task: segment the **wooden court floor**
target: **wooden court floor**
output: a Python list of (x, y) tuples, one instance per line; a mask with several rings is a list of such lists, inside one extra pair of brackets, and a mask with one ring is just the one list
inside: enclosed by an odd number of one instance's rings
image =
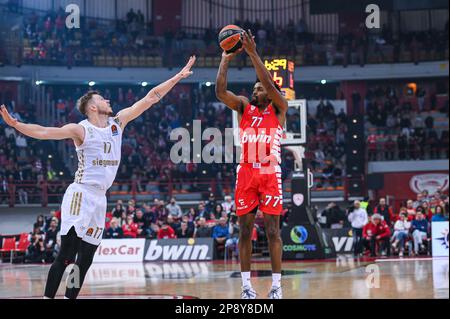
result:
[[(285, 299), (360, 299), (373, 298), (380, 299), (449, 298), (449, 258), (443, 258), (361, 260), (342, 256), (334, 260), (318, 261), (288, 262), (284, 263), (283, 291)], [(132, 263), (94, 264), (88, 274), (80, 298), (111, 298), (115, 299), (132, 298), (191, 298), (214, 299), (239, 299), (241, 282), (238, 263), (208, 262), (188, 262), (178, 263), (166, 262), (164, 263)], [(0, 298), (42, 298), (49, 265), (20, 265), (0, 264)], [(265, 299), (271, 284), (270, 262), (257, 260), (254, 264), (252, 281), (260, 299)], [(62, 284), (57, 297), (61, 298), (64, 292)]]

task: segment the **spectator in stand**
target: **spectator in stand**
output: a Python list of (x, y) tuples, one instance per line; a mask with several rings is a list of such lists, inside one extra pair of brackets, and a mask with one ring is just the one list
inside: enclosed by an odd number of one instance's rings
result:
[(368, 160), (371, 161), (376, 161), (377, 159), (377, 136), (374, 134), (370, 134), (368, 138), (367, 139), (368, 157)]
[(378, 205), (374, 209), (374, 214), (380, 214), (386, 222), (389, 227), (392, 227), (393, 223), (395, 222), (392, 208), (386, 204), (386, 200), (385, 198), (381, 198)]
[(52, 221), (56, 218), (57, 222), (57, 226), (59, 227), (59, 223), (60, 219), (58, 216), (58, 212), (54, 210), (53, 209), (50, 213), (50, 216), (46, 218), (46, 220), (44, 229), (45, 233), (50, 227)]
[(212, 236), (212, 228), (210, 227), (206, 224), (206, 220), (204, 217), (200, 217), (197, 223), (198, 225), (195, 231), (194, 237), (197, 238), (211, 238)]
[(128, 216), (134, 216), (134, 215), (136, 211), (136, 204), (134, 200), (129, 200), (128, 203), (126, 210), (127, 217)]
[(180, 228), (181, 224), (179, 220), (174, 218), (172, 215), (169, 215), (167, 218), (167, 223), (175, 232)]
[[(206, 210), (209, 212), (211, 212), (215, 210), (218, 204), (217, 203), (216, 198), (215, 200), (215, 195), (212, 193), (210, 193), (208, 200), (205, 206)], [(220, 215), (216, 217), (219, 218), (220, 218)]]
[(162, 223), (167, 221), (168, 214), (168, 210), (166, 209), (164, 205), (164, 201), (155, 199), (155, 201), (153, 209), (152, 208), (154, 215), (158, 218), (156, 218), (159, 224), (162, 225)]
[(411, 227), (411, 222), (408, 221), (408, 216), (406, 212), (402, 212), (404, 213), (401, 213), (399, 218), (395, 223), (394, 228), (394, 232), (392, 238), (393, 242), (392, 246), (394, 250), (396, 250), (398, 246), (399, 253), (399, 257), (403, 257), (404, 253), (405, 242), (409, 235), (409, 231)]
[(236, 256), (239, 256), (238, 250), (239, 236), (239, 222), (236, 215), (232, 215), (231, 217), (230, 215), (230, 221), (228, 226), (229, 228), (229, 237), (226, 241), (225, 244), (225, 248), (227, 255), (228, 256), (233, 257), (233, 251)]
[(416, 201), (414, 201), (412, 206), (413, 206), (414, 209), (417, 209), (417, 207), (421, 206), (423, 202), (423, 195), (422, 193), (418, 193), (416, 199)]
[(126, 238), (137, 238), (138, 234), (138, 225), (134, 222), (134, 218), (133, 215), (128, 215), (126, 219), (126, 223), (122, 226), (123, 233), (123, 237)]
[(385, 141), (384, 146), (385, 156), (385, 160), (391, 161), (394, 160), (395, 149), (396, 143), (393, 139), (391, 135), (389, 135), (387, 140)]
[(184, 221), (180, 223), (182, 224), (181, 225), (180, 227), (176, 232), (177, 238), (193, 238), (194, 232), (189, 226), (188, 228), (188, 223)]
[(445, 210), (443, 206), (439, 205), (435, 207), (435, 212), (433, 216), (431, 221), (434, 222), (448, 221), (449, 220), (448, 216), (445, 216)]
[(185, 222), (187, 225), (190, 231), (192, 231), (193, 234), (195, 230), (195, 225), (193, 221), (190, 220), (190, 216), (188, 214), (184, 214), (182, 217), (181, 222)]
[(197, 216), (207, 218), (209, 219), (209, 214), (204, 205), (205, 204), (199, 204), (198, 207), (198, 212)]
[(57, 243), (58, 227), (58, 220), (57, 218), (53, 218), (48, 229), (45, 234), (45, 243), (44, 241), (46, 252), (46, 261), (49, 262), (53, 262), (53, 255), (56, 243)]
[(220, 219), (222, 217), (227, 217), (227, 214), (224, 212), (223, 207), (222, 205), (218, 204), (214, 207), (214, 214), (216, 219)]
[(29, 240), (31, 244), (36, 244), (38, 240), (42, 239), (43, 241), (45, 237), (45, 234), (43, 230), (40, 227), (36, 226), (32, 229), (34, 230), (29, 234)]
[(122, 200), (118, 200), (116, 203), (115, 207), (113, 208), (112, 213), (113, 217), (118, 218), (116, 219), (121, 219), (125, 210), (123, 206), (123, 204)]
[(218, 224), (213, 228), (212, 237), (215, 241), (217, 248), (217, 245), (224, 245), (227, 239), (229, 239), (229, 229), (227, 223), (227, 221), (225, 217), (221, 217)]
[(224, 202), (222, 204), (223, 209), (226, 213), (229, 216), (234, 209), (234, 201), (233, 201), (231, 196), (229, 195), (228, 195), (224, 197)]
[(348, 220), (351, 224), (353, 236), (354, 242), (353, 240), (354, 250), (354, 256), (359, 256), (362, 252), (362, 244), (363, 230), (364, 226), (368, 223), (368, 218), (367, 211), (361, 207), (360, 201), (355, 201), (352, 208), (353, 209), (348, 215)]
[(194, 228), (194, 222), (197, 216), (196, 213), (195, 208), (191, 207), (188, 211), (186, 215), (184, 216), (187, 216), (188, 220), (193, 224), (191, 224)]
[(412, 238), (413, 236), (414, 250), (413, 255), (418, 255), (419, 251), (423, 250), (424, 246), (423, 245), (423, 240), (427, 239), (428, 235), (428, 223), (423, 214), (421, 211), (418, 211), (416, 215), (415, 220), (412, 221), (411, 226)]
[[(390, 256), (390, 240), (391, 232), (388, 226), (384, 220), (382, 220), (382, 216), (378, 214), (374, 214), (371, 218), (371, 221), (364, 226), (363, 233), (363, 237), (364, 245), (369, 248), (371, 257), (377, 257), (376, 247), (378, 242), (382, 251), (383, 256), (387, 255)], [(384, 251), (386, 248), (387, 252)]]
[(182, 213), (182, 211), (180, 207), (176, 202), (176, 198), (172, 197), (169, 204), (165, 207), (168, 211), (169, 216), (171, 216), (175, 219), (181, 219)]
[(44, 230), (45, 222), (45, 220), (43, 215), (39, 215), (37, 218), (36, 222), (34, 224), (34, 229), (37, 228), (38, 228), (42, 231)]
[(420, 207), (422, 208), (422, 212), (427, 220), (430, 222), (433, 216), (433, 212), (428, 201), (424, 201)]
[(138, 234), (137, 238), (147, 238), (150, 234), (151, 230), (150, 229), (150, 225), (146, 219), (144, 218), (144, 214), (142, 210), (141, 209), (137, 209), (133, 220), (138, 226)]
[(169, 226), (167, 222), (163, 222), (161, 227), (157, 235), (157, 239), (161, 240), (162, 239), (175, 239), (177, 238), (175, 232), (173, 228)]
[(28, 247), (25, 259), (26, 262), (35, 263), (45, 263), (46, 257), (46, 250), (43, 238), (38, 238), (40, 239), (37, 239)]
[(414, 209), (413, 204), (414, 204), (412, 200), (409, 200), (407, 201), (406, 210), (408, 214), (408, 220), (411, 221), (415, 219), (416, 211), (416, 209)]
[(110, 227), (106, 230), (105, 234), (105, 238), (110, 239), (119, 239), (123, 238), (123, 231), (122, 227), (120, 227), (119, 219), (115, 218), (113, 218), (110, 223)]

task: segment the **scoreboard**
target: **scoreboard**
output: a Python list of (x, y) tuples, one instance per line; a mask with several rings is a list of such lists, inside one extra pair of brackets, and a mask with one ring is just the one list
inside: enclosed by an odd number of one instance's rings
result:
[(266, 59), (264, 62), (267, 69), (271, 74), (274, 81), (279, 85), (287, 100), (295, 100), (294, 79), (294, 74), (295, 66), (294, 62), (287, 59)]

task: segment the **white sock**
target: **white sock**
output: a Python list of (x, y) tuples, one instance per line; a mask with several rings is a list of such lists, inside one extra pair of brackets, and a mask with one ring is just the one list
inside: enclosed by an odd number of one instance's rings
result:
[(51, 299), (53, 299), (45, 296), (43, 298), (44, 300)]
[(272, 288), (280, 288), (281, 286), (281, 275), (280, 273), (276, 274), (278, 273), (273, 273), (272, 276)]
[(252, 287), (251, 280), (251, 272), (241, 272), (242, 284), (243, 287), (247, 287), (250, 288)]

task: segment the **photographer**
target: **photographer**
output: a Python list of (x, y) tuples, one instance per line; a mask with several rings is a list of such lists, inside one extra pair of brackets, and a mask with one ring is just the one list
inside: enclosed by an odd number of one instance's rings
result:
[(354, 256), (359, 256), (362, 252), (362, 234), (364, 226), (368, 223), (368, 218), (367, 211), (361, 207), (360, 201), (355, 201), (353, 206), (349, 207), (348, 212), (348, 221), (351, 223), (354, 243), (353, 244), (354, 252)]
[(326, 220), (325, 227), (327, 228), (336, 229), (340, 229), (344, 227), (345, 222), (346, 218), (345, 214), (336, 203), (332, 202), (325, 209), (321, 214)]

